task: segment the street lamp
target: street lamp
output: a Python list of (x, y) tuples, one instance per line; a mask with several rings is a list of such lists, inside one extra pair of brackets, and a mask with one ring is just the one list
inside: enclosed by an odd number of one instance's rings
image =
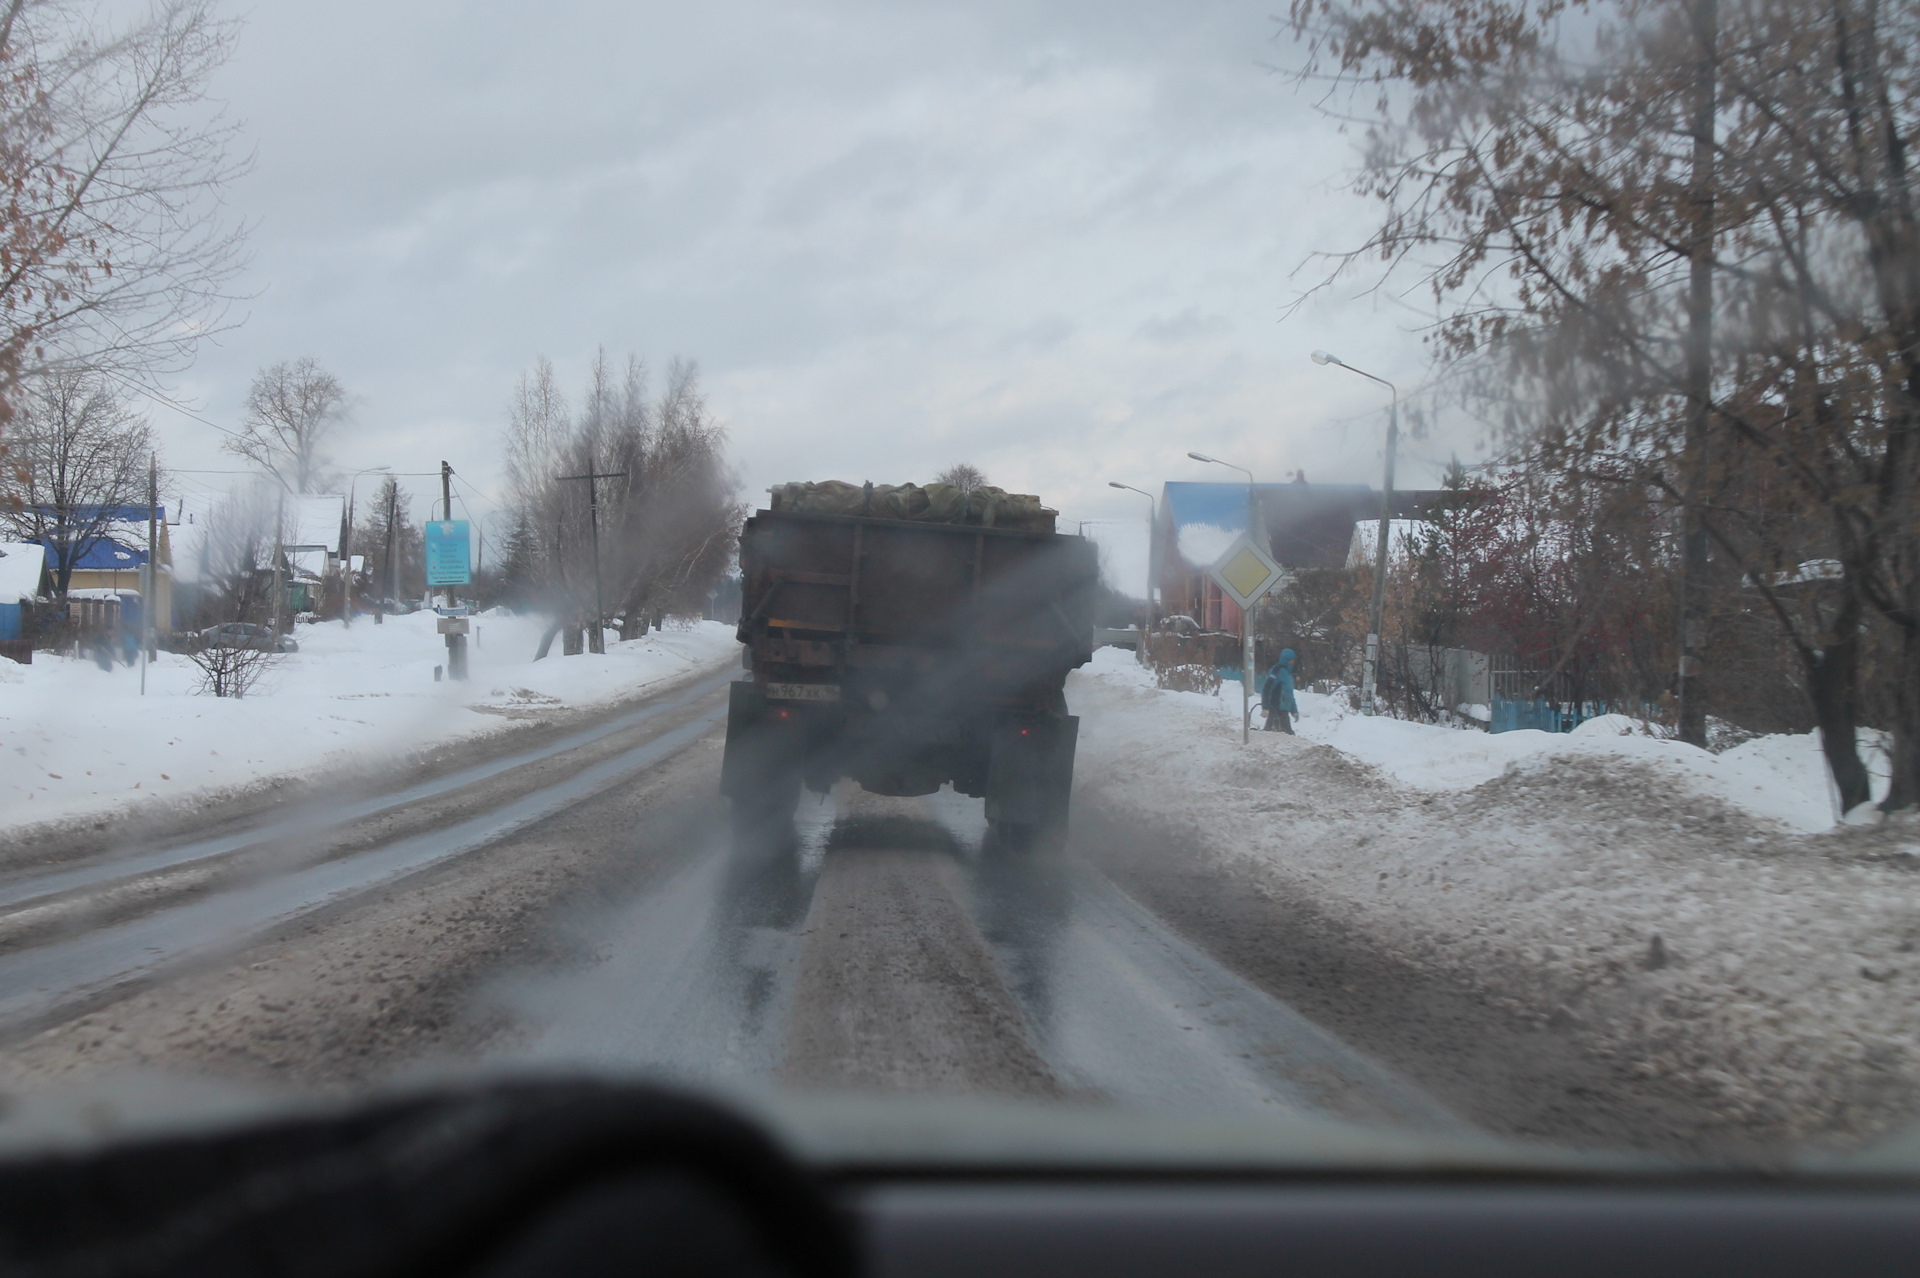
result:
[(1395, 457), (1397, 446), (1397, 387), (1391, 382), (1348, 364), (1325, 350), (1314, 350), (1310, 357), (1316, 364), (1339, 366), (1388, 388), (1391, 392), (1390, 413), (1386, 443), (1382, 499), (1377, 538), (1375, 572), (1370, 603), (1369, 626), (1366, 641), (1361, 702), (1362, 713), (1369, 716), (1376, 714), (1376, 698), (1379, 640), (1383, 620), (1384, 588), (1388, 562), (1388, 549)]
[(1146, 637), (1154, 615), (1154, 574), (1155, 540), (1157, 529), (1157, 502), (1151, 493), (1117, 481), (1109, 481), (1109, 486), (1116, 489), (1133, 492), (1146, 498), (1149, 503), (1146, 575), (1146, 609), (1136, 656), (1142, 665), (1147, 663)]
[[(1243, 682), (1243, 744), (1247, 743), (1250, 734), (1252, 686), (1255, 660), (1254, 611), (1258, 607), (1257, 603), (1242, 611)], [(1256, 493), (1254, 477), (1251, 471), (1226, 461), (1190, 450), (1188, 455), (1191, 459), (1236, 470), (1246, 475), (1248, 482), (1248, 496), (1246, 528), (1248, 539), (1254, 538), (1257, 526)]]
[(1146, 498), (1149, 502), (1147, 586), (1146, 599), (1150, 615), (1153, 604), (1154, 579), (1152, 563), (1153, 553), (1153, 543), (1157, 520), (1157, 502), (1151, 493), (1117, 481), (1109, 481), (1109, 486), (1116, 489), (1133, 492)]

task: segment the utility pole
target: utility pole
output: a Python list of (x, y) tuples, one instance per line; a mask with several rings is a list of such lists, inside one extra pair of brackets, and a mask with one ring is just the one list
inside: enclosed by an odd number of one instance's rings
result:
[(350, 487), (349, 500), (347, 504), (340, 543), (340, 559), (343, 576), (343, 628), (350, 628), (353, 620), (353, 591), (352, 546), (354, 511), (354, 498)]
[[(451, 680), (464, 680), (467, 676), (466, 635), (449, 634), (445, 636), (448, 655), (448, 675)], [(451, 522), (451, 478), (453, 473), (450, 464), (443, 459), (441, 471), (443, 491), (443, 519)], [(449, 610), (456, 606), (455, 586), (449, 584), (445, 590), (445, 603)]]
[(273, 594), (271, 602), (271, 631), (276, 636), (281, 633), (281, 618), (285, 592), (283, 575), (284, 541), (284, 485), (277, 496), (273, 570)]
[(140, 689), (141, 695), (145, 695), (147, 666), (150, 661), (156, 660), (154, 613), (158, 595), (156, 506), (157, 502), (157, 454), (150, 452), (146, 579), (142, 594), (142, 656)]
[(597, 481), (601, 479), (624, 478), (628, 472), (597, 472), (597, 462), (590, 452), (588, 474), (559, 477), (564, 481), (586, 481), (589, 485), (589, 499), (591, 538), (595, 588), (596, 616), (589, 638), (588, 651), (604, 654), (604, 638), (603, 631), (605, 616), (601, 567), (597, 523)]
[(386, 520), (385, 541), (383, 556), (383, 593), (375, 611), (375, 625), (383, 624), (384, 607), (387, 600), (394, 597), (394, 576), (393, 557), (397, 494), (397, 481), (389, 480), (389, 500)]
[(1686, 349), (1687, 420), (1685, 428), (1679, 622), (1679, 659), (1675, 687), (1678, 739), (1701, 747), (1707, 744), (1702, 672), (1707, 605), (1706, 590), (1708, 539), (1701, 507), (1707, 467), (1707, 437), (1711, 423), (1715, 180), (1714, 164), (1718, 25), (1717, 0), (1694, 0), (1689, 14), (1698, 58), (1690, 105), (1692, 141), (1690, 186), (1694, 212), (1689, 237), (1688, 335)]
[[(1243, 720), (1242, 745), (1249, 742), (1255, 669), (1257, 606), (1257, 600), (1242, 609), (1243, 651), (1242, 656)], [(1247, 536), (1260, 540), (1263, 521), (1258, 517), (1257, 496), (1251, 473), (1249, 473), (1248, 492)]]

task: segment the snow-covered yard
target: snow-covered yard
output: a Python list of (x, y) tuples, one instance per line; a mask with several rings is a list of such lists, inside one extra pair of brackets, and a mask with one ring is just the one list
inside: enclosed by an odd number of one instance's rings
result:
[(1082, 719), (1077, 777), (1081, 790), (1201, 851), (1253, 892), (1306, 901), (1396, 958), (1438, 973), (1527, 1019), (1568, 1029), (1629, 1077), (1665, 1077), (1724, 1110), (1794, 1135), (1853, 1138), (1894, 1121), (1920, 1090), (1920, 824), (1905, 816), (1872, 828), (1837, 826), (1816, 744), (1806, 737), (1761, 738), (1719, 755), (1622, 731), (1629, 721), (1599, 721), (1565, 737), (1532, 732), (1491, 735), (1355, 716), (1331, 698), (1302, 695), (1300, 737), (1257, 733), (1246, 747), (1239, 742), (1239, 696), (1160, 692), (1127, 654), (1108, 649), (1069, 682), (1069, 702)]
[(469, 681), (435, 681), (433, 669), (447, 659), (434, 614), (420, 613), (372, 624), (371, 619), (298, 626), (299, 652), (280, 657), (256, 687), (241, 700), (198, 695), (199, 670), (185, 657), (164, 653), (147, 671), (147, 695), (140, 695), (140, 670), (36, 653), (33, 665), (0, 664), (0, 829), (82, 814), (122, 814), (143, 803), (198, 800), (252, 785), (347, 764), (365, 767), (439, 743), (504, 729), (515, 718), (616, 700), (738, 661), (732, 626), (704, 621), (609, 646), (605, 655), (584, 654), (533, 661), (544, 620), (501, 613), (478, 616), (469, 646)]

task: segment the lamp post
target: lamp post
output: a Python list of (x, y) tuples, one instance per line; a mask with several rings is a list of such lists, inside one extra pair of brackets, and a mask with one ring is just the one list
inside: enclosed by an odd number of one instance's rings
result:
[(1376, 701), (1377, 675), (1387, 565), (1395, 457), (1397, 446), (1397, 387), (1391, 382), (1350, 365), (1324, 350), (1314, 350), (1310, 358), (1317, 364), (1338, 366), (1389, 388), (1391, 395), (1389, 424), (1386, 441), (1382, 499), (1377, 538), (1375, 572), (1372, 588), (1364, 659), (1361, 710), (1364, 715), (1372, 716), (1377, 713)]
[[(1242, 610), (1242, 626), (1243, 746), (1250, 739), (1251, 704), (1251, 692), (1254, 675), (1254, 617), (1258, 604)], [(1256, 495), (1254, 476), (1250, 470), (1210, 456), (1191, 451), (1187, 454), (1191, 459), (1236, 470), (1246, 475), (1248, 480), (1247, 535), (1253, 538), (1257, 524)]]
[(1157, 502), (1152, 494), (1127, 484), (1109, 480), (1109, 486), (1116, 489), (1133, 492), (1146, 498), (1149, 502), (1146, 580), (1146, 619), (1143, 623), (1137, 656), (1142, 663), (1147, 662), (1146, 637), (1154, 611), (1154, 540), (1157, 529)]

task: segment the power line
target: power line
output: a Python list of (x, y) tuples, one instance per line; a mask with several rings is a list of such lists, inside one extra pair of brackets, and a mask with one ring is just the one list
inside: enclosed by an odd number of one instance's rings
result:
[(178, 402), (151, 389), (140, 385), (120, 373), (109, 371), (108, 375), (118, 380), (129, 390), (186, 417), (235, 439), (242, 438), (240, 432), (201, 416)]

